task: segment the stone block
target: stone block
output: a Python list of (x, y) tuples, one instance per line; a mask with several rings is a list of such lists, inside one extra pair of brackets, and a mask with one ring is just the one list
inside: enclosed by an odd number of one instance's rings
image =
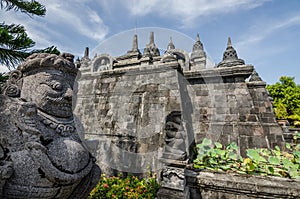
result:
[(196, 95), (197, 96), (209, 96), (209, 91), (207, 90), (197, 90), (195, 91)]
[(230, 143), (230, 135), (226, 133), (225, 133), (221, 134), (221, 135), (217, 141), (219, 142), (224, 146), (225, 146)]
[(282, 127), (281, 127), (278, 125), (273, 125), (275, 126), (270, 126), (269, 128), (270, 134), (278, 135), (281, 136), (282, 134)]
[(256, 126), (254, 125), (249, 125), (246, 123), (242, 123), (244, 124), (240, 124), (238, 127), (238, 131), (240, 135), (252, 136), (254, 134), (254, 130)]
[(237, 114), (226, 114), (225, 118), (225, 122), (237, 122), (239, 119)]
[(242, 122), (246, 122), (247, 119), (245, 115), (239, 115), (239, 121)]
[(225, 125), (224, 123), (223, 130), (223, 135), (229, 134), (229, 135), (234, 133), (234, 129), (233, 124), (227, 123)]
[(268, 142), (266, 138), (266, 136), (260, 136), (254, 135), (256, 136), (249, 136), (248, 139), (248, 144), (249, 148), (268, 148)]
[(220, 108), (216, 108), (216, 114), (227, 114), (231, 111), (230, 110), (228, 107), (218, 107)]
[(214, 115), (210, 115), (209, 120), (212, 122), (225, 122), (226, 120), (226, 118), (227, 114), (212, 114)]
[(246, 117), (248, 122), (258, 122), (259, 120), (257, 116), (258, 115), (252, 114), (248, 114)]
[(212, 103), (209, 99), (205, 98), (201, 98), (197, 99), (197, 105), (200, 107), (211, 107), (212, 105), (211, 106)]
[(209, 124), (207, 123), (201, 122), (200, 125), (200, 132), (207, 132), (209, 128)]

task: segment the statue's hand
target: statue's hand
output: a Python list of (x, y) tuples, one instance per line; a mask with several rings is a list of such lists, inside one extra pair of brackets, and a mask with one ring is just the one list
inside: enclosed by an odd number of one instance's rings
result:
[(47, 153), (47, 148), (40, 143), (36, 142), (29, 142), (25, 143), (25, 148), (29, 150), (35, 150), (33, 149), (38, 150), (39, 150), (43, 152), (43, 153)]
[(37, 127), (37, 109), (35, 104), (28, 102), (25, 102), (21, 103), (17, 111), (18, 112), (17, 116), (16, 125), (24, 132), (34, 135), (39, 135), (41, 134)]
[(12, 162), (6, 161), (0, 161), (0, 179), (6, 179), (10, 178), (13, 173), (13, 166)]

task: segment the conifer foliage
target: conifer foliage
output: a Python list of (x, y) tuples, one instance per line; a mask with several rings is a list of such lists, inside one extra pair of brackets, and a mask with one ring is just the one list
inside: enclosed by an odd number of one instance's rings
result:
[[(53, 46), (47, 48), (42, 50), (33, 50), (30, 48), (34, 47), (35, 43), (32, 39), (30, 39), (25, 30), (24, 26), (17, 24), (10, 24), (8, 25), (3, 22), (0, 25), (0, 64), (5, 66), (9, 69), (14, 68), (22, 61), (31, 54), (37, 52), (48, 52), (50, 53), (59, 54), (59, 51)], [(0, 6), (1, 10), (8, 11), (19, 11), (28, 15), (31, 17), (34, 16), (43, 16), (46, 14), (46, 10), (45, 6), (36, 1), (12, 0), (0, 0)]]

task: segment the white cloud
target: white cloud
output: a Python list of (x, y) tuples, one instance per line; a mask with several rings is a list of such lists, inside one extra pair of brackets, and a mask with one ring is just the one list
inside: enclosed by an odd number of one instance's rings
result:
[(146, 1), (134, 0), (132, 1), (123, 1), (124, 6), (129, 10), (132, 15), (140, 16), (144, 16), (153, 13), (160, 15), (160, 16), (173, 18), (181, 21), (184, 26), (190, 26), (196, 19), (200, 17), (216, 15), (248, 9), (252, 9), (259, 6), (270, 0), (222, 0), (224, 1), (216, 0), (191, 0), (187, 1), (177, 0), (163, 0), (165, 1), (152, 0)]
[[(25, 26), (27, 33), (36, 43), (36, 48), (44, 48), (52, 45), (61, 46), (63, 42), (61, 40), (64, 38), (71, 39), (67, 36), (72, 34), (72, 37), (79, 37), (100, 42), (105, 37), (108, 32), (108, 27), (104, 23), (99, 15), (96, 11), (96, 8), (92, 8), (87, 5), (88, 1), (78, 1), (64, 0), (66, 1), (54, 0), (49, 1), (43, 0), (38, 1), (46, 6), (47, 11), (45, 17), (40, 17), (36, 16), (30, 17), (23, 13), (11, 11), (7, 12), (0, 12), (0, 20), (8, 24), (12, 23), (17, 24), (21, 24)], [(64, 44), (64, 48), (72, 48)]]
[[(69, 52), (78, 56), (82, 55), (85, 46), (102, 41), (108, 33), (108, 26), (103, 22), (102, 17), (99, 13), (99, 4), (95, 4), (92, 0), (67, 0), (63, 1), (59, 0), (53, 0), (49, 1), (45, 0), (38, 0), (41, 4), (45, 5), (47, 11), (45, 17), (40, 17), (36, 16), (30, 17), (24, 13), (11, 11), (7, 12), (0, 12), (0, 22), (4, 22), (7, 24), (20, 24), (24, 26), (29, 37), (36, 42), (35, 49), (42, 49), (54, 45), (62, 52)], [(2, 66), (1, 71), (6, 70)]]
[(252, 27), (247, 31), (245, 31), (246, 34), (242, 36), (242, 40), (235, 45), (241, 48), (245, 48), (250, 45), (256, 44), (269, 37), (273, 34), (275, 34), (279, 31), (286, 29), (293, 26), (299, 26), (300, 24), (300, 14), (295, 14), (297, 15), (290, 16), (283, 19), (281, 17), (280, 21), (278, 18), (276, 21), (272, 20), (262, 20)]
[(101, 18), (95, 10), (87, 5), (87, 1), (76, 1), (76, 2), (68, 0), (64, 1), (56, 0), (47, 1), (43, 0), (45, 1), (40, 1), (47, 7), (47, 13), (45, 17), (48, 22), (54, 24), (60, 25), (61, 27), (70, 28), (74, 31), (76, 31), (80, 34), (90, 39), (98, 41), (103, 39), (108, 32), (108, 28), (103, 22)]

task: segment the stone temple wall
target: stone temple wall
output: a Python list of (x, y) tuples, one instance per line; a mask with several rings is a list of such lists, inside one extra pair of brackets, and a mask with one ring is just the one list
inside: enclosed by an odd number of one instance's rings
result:
[[(154, 43), (153, 34), (151, 34), (149, 43), (142, 54), (137, 47), (137, 36), (134, 37), (132, 50), (128, 51), (126, 55), (114, 58), (104, 53), (89, 60), (88, 53), (78, 63), (82, 74), (79, 80), (78, 94), (75, 112), (85, 129), (85, 137), (91, 140), (89, 144), (104, 172), (108, 173), (110, 169), (133, 173), (143, 173), (150, 169), (158, 171), (162, 167), (160, 159), (167, 154), (186, 152), (188, 157), (179, 161), (187, 161), (195, 144), (200, 143), (204, 137), (226, 144), (235, 141), (240, 148), (240, 154), (245, 154), (245, 148), (281, 146), (284, 141), (281, 128), (276, 122), (271, 103), (264, 83), (256, 72), (253, 66), (245, 64), (243, 60), (239, 59), (229, 40), (221, 62), (213, 68), (205, 68), (206, 56), (198, 36), (194, 45), (191, 57), (169, 43), (168, 50), (161, 56)], [(173, 120), (169, 124), (166, 118), (170, 113), (180, 112), (180, 121)], [(166, 146), (175, 149), (166, 153)]]
[(136, 68), (123, 68), (112, 71), (107, 71), (95, 73), (83, 73), (79, 81), (77, 103), (75, 111), (80, 120), (83, 124), (85, 129), (85, 137), (97, 141), (96, 146), (94, 146), (94, 153), (99, 163), (102, 167), (104, 171), (109, 172), (106, 167), (121, 171), (127, 171), (133, 173), (143, 173), (152, 168), (158, 167), (158, 156), (162, 149), (163, 143), (165, 117), (171, 112), (181, 110), (181, 101), (178, 80), (180, 73), (176, 69), (180, 67), (177, 61), (169, 64), (157, 63), (152, 65), (143, 66)]
[[(277, 145), (281, 146), (283, 141), (281, 128), (277, 123), (273, 112), (272, 105), (265, 87), (265, 82), (251, 80), (251, 76), (254, 70), (253, 66), (249, 65), (239, 65), (228, 68), (222, 68), (208, 69), (196, 72), (186, 72), (185, 76), (189, 83), (189, 87), (194, 91), (193, 101), (195, 113), (195, 119), (196, 125), (194, 125), (196, 143), (201, 142), (204, 137), (226, 144), (236, 142), (240, 148), (241, 155), (244, 155), (247, 148), (263, 147), (273, 147)], [(245, 80), (250, 77), (249, 81)]]

